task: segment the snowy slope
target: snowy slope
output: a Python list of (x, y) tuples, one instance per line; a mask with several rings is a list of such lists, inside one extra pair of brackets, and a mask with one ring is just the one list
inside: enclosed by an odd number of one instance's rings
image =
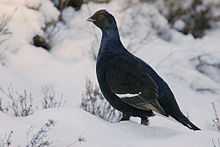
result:
[[(42, 28), (49, 22), (57, 21), (59, 13), (53, 6), (49, 0), (24, 1), (18, 0), (2, 0), (0, 3), (0, 12), (11, 17), (8, 25), (8, 29), (12, 34), (8, 36), (8, 40), (1, 44), (1, 53), (5, 56), (0, 60), (6, 64), (0, 67), (0, 87), (4, 89), (12, 86), (19, 94), (26, 90), (30, 91), (33, 97), (34, 113), (26, 117), (15, 117), (11, 114), (0, 112), (0, 140), (5, 138), (6, 134), (13, 130), (12, 139), (11, 137), (13, 147), (26, 145), (30, 137), (30, 132), (36, 131), (48, 120), (53, 120), (55, 124), (48, 133), (48, 137), (54, 147), (69, 147), (74, 146), (97, 147), (108, 146), (106, 147), (120, 146), (129, 147), (140, 146), (175, 147), (179, 146), (198, 147), (213, 147), (213, 140), (216, 144), (220, 134), (213, 125), (214, 114), (211, 104), (214, 101), (218, 112), (220, 113), (220, 86), (219, 77), (220, 69), (206, 64), (200, 67), (200, 73), (198, 70), (199, 61), (198, 57), (202, 56), (202, 60), (206, 63), (213, 63), (220, 64), (219, 54), (219, 46), (220, 28), (211, 31), (202, 39), (194, 39), (191, 35), (186, 36), (182, 35), (175, 31), (170, 29), (165, 19), (157, 11), (153, 6), (146, 4), (136, 4), (131, 7), (122, 1), (115, 0), (109, 4), (98, 4), (91, 3), (83, 6), (81, 11), (75, 12), (72, 8), (68, 8), (62, 12), (64, 23), (59, 22), (51, 33), (52, 52), (50, 53), (41, 48), (34, 47), (31, 43), (31, 38), (37, 34), (45, 35)], [(80, 106), (82, 94), (85, 90), (85, 81), (87, 77), (96, 82), (95, 71), (95, 62), (91, 56), (91, 52), (97, 52), (98, 47), (101, 34), (99, 30), (89, 23), (85, 21), (91, 14), (100, 8), (104, 8), (113, 13), (118, 21), (119, 28), (122, 40), (127, 48), (135, 54), (153, 66), (156, 71), (168, 82), (175, 95), (182, 110), (195, 124), (202, 128), (202, 131), (196, 132), (189, 130), (173, 120), (158, 116), (151, 118), (149, 126), (143, 126), (134, 121), (115, 123), (109, 123), (82, 110)], [(42, 90), (44, 86), (53, 88), (56, 93), (62, 95), (65, 102), (60, 108), (54, 108), (43, 110), (39, 108), (43, 97)], [(0, 97), (7, 104), (8, 98), (1, 92)]]

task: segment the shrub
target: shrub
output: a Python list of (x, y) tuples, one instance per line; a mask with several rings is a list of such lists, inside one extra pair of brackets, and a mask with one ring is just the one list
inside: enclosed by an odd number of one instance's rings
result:
[(215, 119), (213, 119), (214, 126), (219, 132), (220, 130), (220, 120), (218, 115), (217, 112), (214, 101), (212, 104), (213, 112), (214, 110)]
[(34, 110), (32, 103), (33, 99), (31, 93), (32, 92), (27, 92), (27, 90), (24, 90), (23, 93), (19, 93), (12, 88), (8, 88), (6, 92), (4, 89), (0, 88), (0, 92), (7, 98), (8, 102), (8, 106), (3, 106), (2, 102), (2, 98), (1, 101), (1, 110), (2, 112), (6, 112), (11, 114), (17, 117), (23, 117), (28, 116), (32, 114), (33, 114)]
[(52, 1), (59, 10), (62, 10), (66, 7), (70, 6), (74, 8), (75, 10), (79, 10), (80, 9), (82, 4), (83, 4), (83, 0), (52, 0)]
[(18, 92), (14, 89), (11, 87), (7, 88), (7, 90), (0, 88), (0, 93), (1, 93), (3, 97), (0, 97), (0, 111), (5, 113), (10, 114), (16, 117), (25, 117), (30, 115), (40, 108), (43, 109), (58, 108), (64, 105), (65, 102), (64, 102), (62, 94), (60, 95), (55, 92), (53, 88), (45, 86), (45, 87), (42, 88), (42, 93), (41, 104), (40, 106), (36, 104), (37, 105), (33, 105), (33, 101), (34, 99), (32, 96), (32, 95), (31, 91), (24, 90), (23, 92)]
[(204, 36), (205, 35), (205, 31), (211, 28), (214, 22), (219, 21), (219, 16), (216, 16), (216, 12), (218, 7), (220, 6), (213, 2), (209, 2), (209, 3), (204, 0), (193, 0), (189, 1), (183, 0), (164, 0), (162, 1), (163, 5), (160, 9), (161, 13), (165, 16), (172, 27), (185, 34), (192, 34), (195, 38), (199, 38)]
[(49, 87), (45, 86), (47, 87), (43, 87), (42, 90), (43, 97), (42, 102), (42, 108), (45, 109), (54, 108), (58, 108), (64, 105), (63, 95), (61, 95), (63, 94), (59, 95), (55, 92), (53, 88)]
[(52, 144), (51, 143), (48, 138), (48, 133), (49, 131), (55, 124), (53, 120), (48, 120), (37, 132), (33, 134), (33, 135), (30, 139), (25, 147), (48, 147)]
[(121, 119), (122, 115), (122, 113), (121, 113), (112, 107), (105, 99), (101, 93), (101, 92), (97, 85), (93, 84), (91, 80), (86, 80), (85, 92), (82, 97), (81, 104), (82, 109), (105, 120), (112, 122), (118, 121)]
[[(48, 137), (48, 133), (51, 128), (55, 125), (55, 122), (52, 120), (48, 120), (40, 129), (35, 132), (30, 132), (33, 133), (30, 137), (28, 132), (28, 139), (26, 145), (23, 146), (26, 147), (47, 147), (51, 146), (51, 142)], [(13, 144), (13, 136), (14, 132), (12, 130), (10, 133), (1, 139), (0, 140), (0, 147), (20, 147), (20, 145), (17, 145)]]

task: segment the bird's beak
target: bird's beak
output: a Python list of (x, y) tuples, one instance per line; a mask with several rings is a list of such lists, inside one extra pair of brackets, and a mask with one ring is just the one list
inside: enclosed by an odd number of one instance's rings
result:
[(86, 20), (90, 22), (95, 22), (96, 20), (90, 17)]

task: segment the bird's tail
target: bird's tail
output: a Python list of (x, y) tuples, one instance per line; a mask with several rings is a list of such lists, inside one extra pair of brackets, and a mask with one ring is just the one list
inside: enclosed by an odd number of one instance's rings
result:
[(185, 116), (181, 113), (182, 114), (176, 115), (171, 116), (182, 124), (190, 129), (195, 130), (195, 131), (198, 130), (202, 130), (195, 125)]
[(152, 109), (152, 110), (161, 114), (168, 117), (168, 115), (160, 104), (158, 100), (156, 99), (155, 99), (151, 100), (151, 101), (148, 105), (148, 107)]

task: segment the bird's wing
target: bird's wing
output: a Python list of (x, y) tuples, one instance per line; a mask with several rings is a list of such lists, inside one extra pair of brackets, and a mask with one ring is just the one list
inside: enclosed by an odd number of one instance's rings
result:
[(154, 80), (147, 72), (145, 64), (143, 61), (133, 56), (127, 55), (121, 55), (119, 56), (114, 57), (107, 63), (106, 79), (109, 86), (114, 93), (125, 102), (139, 109), (148, 110), (156, 110), (160, 112), (160, 113), (165, 112), (164, 111), (158, 102), (158, 87), (155, 81)]

